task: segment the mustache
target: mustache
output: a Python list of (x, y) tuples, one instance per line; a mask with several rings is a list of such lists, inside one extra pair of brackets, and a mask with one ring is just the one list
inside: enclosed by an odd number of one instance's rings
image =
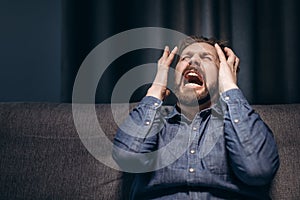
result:
[(193, 71), (199, 74), (204, 75), (204, 71), (199, 67), (193, 66), (188, 66), (183, 70), (182, 74), (183, 76), (186, 72), (191, 71)]

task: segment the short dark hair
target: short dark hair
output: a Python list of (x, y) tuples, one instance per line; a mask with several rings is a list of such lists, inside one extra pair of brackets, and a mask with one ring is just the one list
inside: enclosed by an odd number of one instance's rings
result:
[(194, 43), (199, 43), (203, 42), (209, 44), (213, 46), (217, 43), (222, 49), (225, 54), (224, 49), (227, 45), (228, 47), (228, 43), (227, 41), (219, 40), (215, 38), (211, 37), (212, 38), (207, 38), (203, 36), (189, 36), (182, 40), (179, 46), (178, 53), (179, 57), (180, 56), (185, 48), (190, 45)]

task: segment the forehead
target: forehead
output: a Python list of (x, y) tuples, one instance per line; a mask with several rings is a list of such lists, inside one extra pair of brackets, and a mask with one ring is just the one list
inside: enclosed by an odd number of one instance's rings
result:
[(208, 53), (213, 55), (217, 55), (217, 53), (215, 47), (210, 44), (203, 42), (196, 42), (198, 43), (194, 43), (188, 46), (182, 51), (182, 55), (189, 52), (198, 53)]

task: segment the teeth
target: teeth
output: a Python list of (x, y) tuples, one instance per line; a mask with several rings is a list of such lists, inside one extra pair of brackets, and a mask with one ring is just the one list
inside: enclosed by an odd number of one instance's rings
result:
[(191, 76), (197, 76), (199, 75), (193, 72), (190, 72), (186, 75)]
[(198, 84), (192, 83), (189, 83), (185, 84), (185, 86), (200, 86)]
[(196, 88), (203, 87), (201, 85), (193, 83), (187, 83), (183, 86), (191, 88)]

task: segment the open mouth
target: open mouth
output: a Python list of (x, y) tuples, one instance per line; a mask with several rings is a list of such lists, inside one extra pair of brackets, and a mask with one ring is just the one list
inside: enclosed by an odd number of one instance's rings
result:
[(203, 81), (203, 77), (196, 71), (192, 70), (187, 70), (184, 74), (184, 78), (185, 78), (184, 82), (184, 86), (195, 87), (200, 87), (198, 86), (202, 87), (204, 83)]

